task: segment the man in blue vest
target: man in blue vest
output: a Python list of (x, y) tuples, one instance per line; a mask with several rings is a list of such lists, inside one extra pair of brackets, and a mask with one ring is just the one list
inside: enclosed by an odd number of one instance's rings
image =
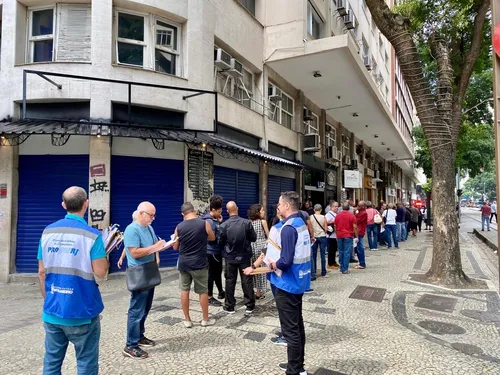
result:
[(98, 375), (99, 342), (100, 336), (100, 322), (99, 315), (104, 309), (100, 292), (94, 278), (94, 274), (101, 278), (105, 276), (108, 266), (103, 240), (99, 231), (87, 225), (84, 216), (88, 206), (87, 192), (81, 187), (72, 186), (64, 192), (62, 206), (67, 212), (65, 218), (50, 225), (43, 231), (38, 250), (40, 288), (44, 301), (42, 317), (45, 331), (45, 352), (43, 371), (44, 375), (60, 374), (68, 343), (72, 342), (75, 348), (78, 374)]
[(284, 192), (280, 197), (278, 207), (284, 218), (280, 233), (278, 246), (281, 246), (280, 259), (275, 262), (271, 262), (270, 266), (275, 272), (271, 274), (270, 282), (276, 289), (275, 298), (279, 316), (282, 333), (287, 343), (287, 350), (288, 362), (278, 365), (281, 369), (286, 370), (286, 375), (300, 375), (307, 374), (304, 368), (305, 332), (302, 314), (302, 298), (304, 293), (310, 285), (311, 273), (311, 248), (310, 235), (306, 224), (299, 214), (299, 195), (295, 192)]

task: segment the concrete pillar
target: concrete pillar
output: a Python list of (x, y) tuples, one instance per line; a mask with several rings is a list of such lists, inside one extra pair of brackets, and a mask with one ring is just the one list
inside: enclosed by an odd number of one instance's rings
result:
[[(342, 200), (342, 189), (344, 185), (343, 176), (343, 170), (342, 159), (339, 163), (339, 167), (337, 169), (337, 199), (340, 203)], [(342, 126), (337, 129), (336, 134), (336, 139), (337, 149), (340, 151), (344, 150), (343, 149), (343, 144), (342, 140), (343, 128)]]
[(16, 227), (17, 219), (18, 183), (18, 146), (4, 146), (0, 145), (0, 282), (8, 282), (10, 273), (15, 271), (16, 246), (17, 226)]
[[(294, 120), (294, 129), (297, 133), (298, 147), (298, 152), (297, 154), (298, 160), (302, 161), (303, 147), (303, 135), (304, 131), (303, 118), (303, 109), (305, 101), (305, 97), (303, 92), (299, 90), (297, 97), (294, 102), (294, 109), (295, 113)], [(296, 185), (296, 190), (300, 197), (301, 201), (303, 200), (304, 192), (304, 185), (303, 176), (304, 172), (302, 169), (296, 171), (295, 175)]]
[(259, 170), (259, 200), (263, 207), (267, 217), (268, 197), (268, 185), (269, 169), (269, 165), (267, 161), (260, 161)]
[(326, 111), (322, 109), (320, 113), (319, 120), (319, 126), (318, 124), (319, 129), (320, 145), (321, 149), (320, 154), (321, 152), (321, 158), (325, 159), (326, 160), (327, 159), (326, 154)]
[(90, 225), (100, 229), (107, 228), (110, 224), (110, 192), (111, 156), (110, 137), (90, 137), (90, 144), (89, 191), (88, 189), (89, 200), (89, 204), (88, 221)]

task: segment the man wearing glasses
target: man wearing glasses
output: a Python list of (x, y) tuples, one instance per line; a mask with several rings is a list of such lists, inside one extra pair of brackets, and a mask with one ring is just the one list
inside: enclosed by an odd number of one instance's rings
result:
[[(156, 210), (154, 205), (149, 202), (141, 202), (137, 209), (137, 220), (127, 226), (124, 233), (124, 244), (126, 251), (128, 266), (132, 267), (154, 261), (155, 259), (155, 252), (166, 247), (166, 242), (158, 239), (151, 225), (156, 215)], [(140, 347), (154, 346), (155, 342), (145, 337), (145, 322), (152, 305), (154, 294), (154, 288), (140, 291), (132, 291), (128, 313), (127, 328), (127, 341), (123, 353), (126, 356), (140, 359), (148, 357), (148, 353)]]

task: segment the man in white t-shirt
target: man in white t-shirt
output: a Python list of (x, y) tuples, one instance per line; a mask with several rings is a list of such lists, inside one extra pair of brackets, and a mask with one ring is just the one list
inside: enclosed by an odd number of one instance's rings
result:
[(335, 218), (339, 210), (339, 204), (334, 201), (330, 204), (330, 209), (325, 215), (327, 222), (328, 226), (327, 230), (328, 246), (328, 269), (338, 269), (339, 265), (336, 261), (337, 245), (336, 232), (335, 234), (334, 224)]

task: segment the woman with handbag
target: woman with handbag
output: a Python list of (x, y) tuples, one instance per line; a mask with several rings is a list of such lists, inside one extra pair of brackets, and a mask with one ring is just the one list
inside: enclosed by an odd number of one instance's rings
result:
[(327, 230), (328, 225), (325, 216), (321, 214), (322, 207), (319, 203), (314, 206), (314, 213), (311, 217), (311, 221), (314, 233), (315, 240), (311, 247), (311, 279), (312, 281), (316, 280), (317, 264), (317, 252), (319, 247), (320, 251), (321, 265), (321, 276), (326, 278), (326, 261), (327, 245), (328, 241), (326, 236)]
[[(269, 231), (267, 223), (264, 219), (265, 215), (265, 211), (263, 206), (259, 204), (253, 204), (248, 211), (248, 217), (251, 222), (257, 236), (257, 240), (251, 244), (252, 248), (252, 264), (265, 252), (267, 246), (266, 242), (269, 235)], [(265, 274), (261, 274), (259, 275), (254, 275), (254, 283), (256, 290), (256, 299), (261, 299), (266, 298), (264, 294), (267, 290), (267, 280)]]

